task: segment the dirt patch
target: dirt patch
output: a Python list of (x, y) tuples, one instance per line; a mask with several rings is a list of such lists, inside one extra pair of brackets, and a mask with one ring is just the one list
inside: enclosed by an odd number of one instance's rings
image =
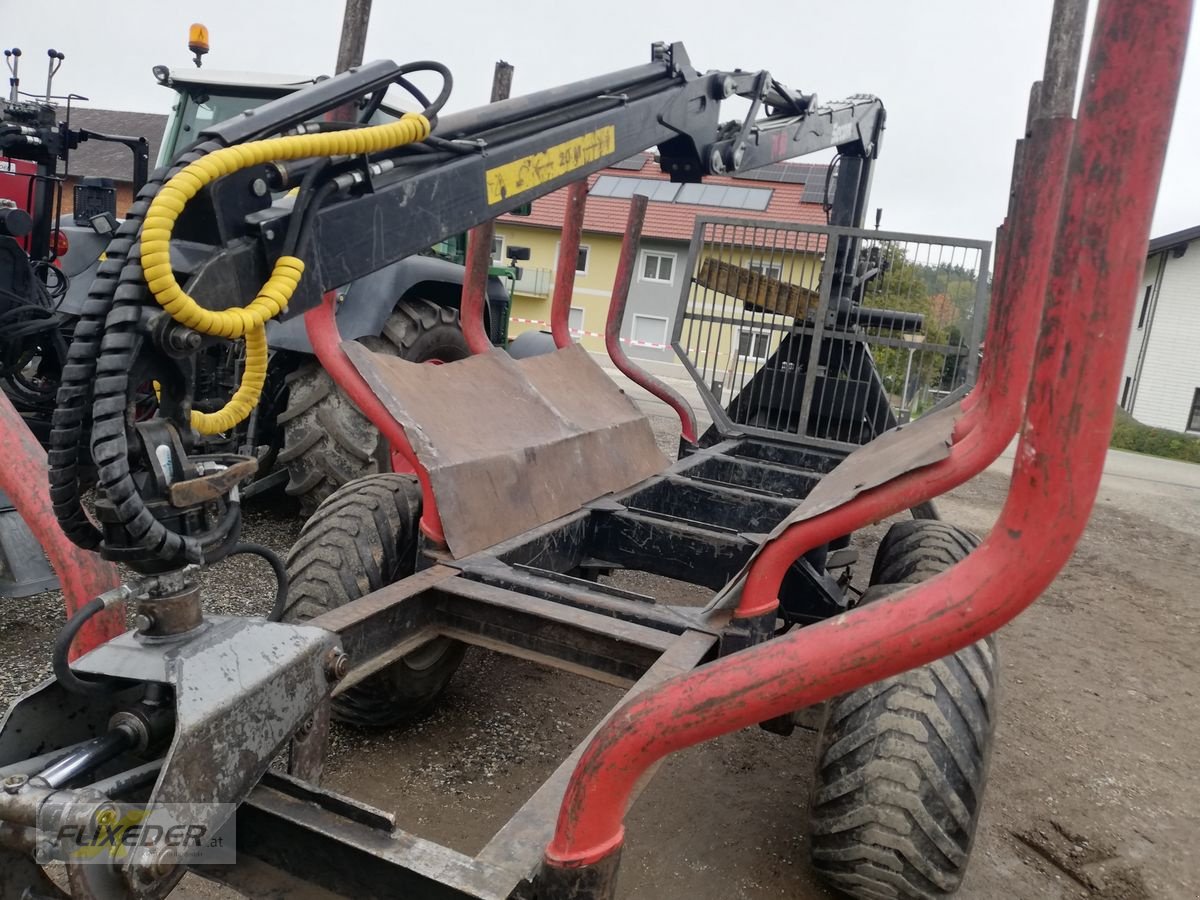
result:
[[(1200, 575), (1194, 517), (1200, 496), (1153, 503), (1140, 495), (1105, 489), (1076, 555), (1039, 603), (1000, 634), (1001, 713), (984, 814), (961, 897), (971, 900), (1193, 900), (1200, 895), (1200, 860), (1193, 851), (1200, 828), (1200, 727), (1196, 637), (1200, 632)], [(365, 733), (335, 728), (327, 784), (394, 812), (402, 827), (469, 853), (478, 850), (619, 697), (617, 690), (520, 661), (477, 651), (470, 654), (438, 709), (405, 732)], [(668, 759), (631, 814), (620, 890), (624, 898), (695, 898), (699, 900), (829, 897), (807, 868), (806, 812), (814, 745), (813, 735), (798, 731), (791, 739), (747, 729)], [(0, 605), (0, 693), (5, 701), (45, 676), (50, 642), (62, 619), (57, 595)], [(226, 612), (264, 612), (274, 589), (266, 569), (247, 559), (213, 569), (207, 590), (212, 606)], [(939, 501), (942, 517), (984, 534), (999, 511), (1008, 484), (1002, 474), (986, 474)], [(247, 512), (247, 537), (285, 550), (299, 529), (294, 518), (259, 503)], [(872, 548), (887, 526), (882, 523), (860, 533), (856, 584), (865, 584)], [(223, 897), (224, 892), (190, 877), (177, 896)], [(631, 589), (656, 594), (671, 588), (637, 576), (626, 576)], [(664, 425), (660, 443), (673, 454), (675, 435)]]

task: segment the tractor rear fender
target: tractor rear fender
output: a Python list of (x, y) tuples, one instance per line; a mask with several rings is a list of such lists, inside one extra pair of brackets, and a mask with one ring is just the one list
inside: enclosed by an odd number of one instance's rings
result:
[[(432, 257), (409, 257), (364, 277), (337, 291), (345, 297), (338, 306), (336, 315), (339, 332), (344, 341), (370, 335), (379, 335), (398, 302), (409, 296), (456, 308), (460, 307), (464, 268), (445, 260)], [(272, 350), (287, 350), (309, 354), (313, 351), (306, 334), (302, 315), (286, 320), (268, 323), (268, 340)], [(500, 279), (493, 276), (488, 279), (488, 319), (484, 324), (494, 341), (503, 323), (500, 318), (506, 315), (507, 292)]]

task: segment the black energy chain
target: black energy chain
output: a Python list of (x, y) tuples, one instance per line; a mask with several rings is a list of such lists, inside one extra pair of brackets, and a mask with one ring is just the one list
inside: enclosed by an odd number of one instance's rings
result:
[(140, 264), (140, 231), (151, 202), (168, 179), (190, 163), (221, 147), (217, 142), (205, 142), (180, 157), (171, 168), (158, 168), (140, 191), (113, 240), (109, 244), (74, 331), (63, 370), (50, 432), (49, 467), (50, 494), (55, 515), (67, 536), (79, 547), (93, 551), (101, 545), (103, 535), (86, 514), (81, 501), (81, 468), (89, 458), (84, 446), (90, 420), (91, 459), (99, 468), (99, 484), (115, 506), (124, 528), (135, 543), (162, 558), (183, 558), (184, 538), (171, 532), (154, 519), (141, 500), (129, 472), (125, 420), (129, 376), (139, 341), (135, 329), (143, 307), (152, 302)]

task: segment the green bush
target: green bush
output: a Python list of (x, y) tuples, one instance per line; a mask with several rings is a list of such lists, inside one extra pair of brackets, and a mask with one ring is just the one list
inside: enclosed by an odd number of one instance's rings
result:
[(1200, 439), (1183, 433), (1147, 426), (1137, 421), (1123, 410), (1117, 409), (1110, 446), (1121, 449), (1162, 457), (1196, 463), (1200, 463)]

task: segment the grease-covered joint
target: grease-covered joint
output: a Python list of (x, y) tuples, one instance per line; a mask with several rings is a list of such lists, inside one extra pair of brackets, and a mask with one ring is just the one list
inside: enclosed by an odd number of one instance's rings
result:
[(619, 843), (605, 855), (594, 861), (579, 865), (567, 863), (547, 856), (535, 876), (532, 895), (538, 900), (610, 900), (615, 897), (622, 849)]
[(733, 618), (721, 632), (720, 655), (725, 656), (762, 643), (773, 637), (776, 629), (778, 603), (765, 611), (750, 616)]
[(190, 565), (183, 568), (147, 578), (143, 583), (145, 593), (138, 598), (135, 615), (138, 636), (146, 638), (162, 638), (188, 635), (203, 624), (202, 596), (199, 581), (200, 566)]

